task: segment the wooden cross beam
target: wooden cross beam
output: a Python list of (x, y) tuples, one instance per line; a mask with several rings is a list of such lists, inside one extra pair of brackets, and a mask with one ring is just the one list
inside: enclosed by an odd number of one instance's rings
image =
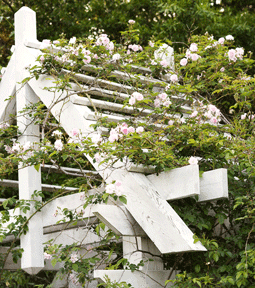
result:
[(199, 177), (199, 165), (189, 165), (183, 167), (174, 169), (166, 172), (163, 172), (158, 175), (152, 174), (147, 177), (161, 195), (163, 199), (172, 200), (184, 198), (198, 195), (198, 202), (215, 200), (223, 198), (228, 198), (228, 188), (227, 169), (222, 168), (205, 172)]

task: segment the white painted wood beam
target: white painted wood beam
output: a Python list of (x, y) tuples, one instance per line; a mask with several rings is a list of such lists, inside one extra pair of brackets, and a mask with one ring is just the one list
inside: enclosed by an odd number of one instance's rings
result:
[[(10, 252), (9, 254), (6, 261), (5, 265), (3, 269), (6, 270), (16, 270), (21, 268), (21, 259), (19, 259), (17, 263), (14, 263), (12, 259), (12, 255)], [(48, 270), (52, 271), (56, 270), (58, 271), (62, 265), (63, 264), (58, 262), (54, 267), (51, 264), (51, 260), (45, 260), (45, 264), (42, 270)], [(0, 247), (0, 254), (2, 254), (2, 256), (5, 256), (9, 248), (10, 247)]]
[(169, 253), (175, 253), (189, 251), (207, 251), (200, 242), (194, 243), (193, 234), (183, 221), (173, 209), (166, 200), (161, 197), (157, 190), (145, 175), (138, 173), (129, 172), (125, 170), (116, 169), (109, 175), (104, 175), (105, 179), (110, 182), (113, 180), (118, 180), (122, 182), (127, 201), (126, 207), (131, 214), (162, 254)]
[[(28, 48), (24, 46), (25, 39), (32, 39), (36, 40), (36, 16), (35, 12), (27, 7), (22, 7), (19, 11), (15, 13), (15, 32), (16, 80), (16, 95), (17, 123), (19, 131), (21, 134), (18, 139), (21, 144), (25, 144), (27, 142), (39, 142), (39, 126), (32, 123), (33, 119), (24, 113), (19, 113), (29, 105), (36, 103), (38, 99), (30, 87), (26, 84), (20, 84), (30, 73), (25, 68), (34, 61), (34, 57), (27, 50)], [(20, 236), (21, 246), (24, 250), (23, 256), (21, 260), (21, 268), (30, 274), (36, 274), (44, 267), (43, 250), (42, 240), (43, 232), (42, 218), (39, 212), (31, 218), (28, 224), (29, 232)], [(19, 199), (30, 199), (35, 190), (41, 191), (41, 173), (33, 167), (27, 167), (19, 170)], [(26, 216), (28, 217), (32, 216), (35, 211), (32, 203), (32, 207)], [(41, 197), (37, 197), (36, 200), (41, 201)]]
[(147, 235), (134, 219), (132, 216), (124, 206), (111, 205), (97, 204), (94, 209), (94, 210), (93, 214), (98, 218), (112, 230), (118, 235), (122, 235), (141, 236), (146, 237)]
[[(137, 90), (133, 86), (123, 85), (123, 84), (110, 81), (106, 80), (99, 79), (95, 77), (79, 73), (77, 73), (72, 76), (81, 82), (95, 86), (106, 88), (110, 90), (122, 92), (127, 93), (132, 93)], [(64, 69), (62, 69), (62, 72), (66, 74), (72, 74), (72, 72), (68, 70)]]
[(145, 237), (123, 236), (123, 257), (127, 259), (131, 263), (137, 265), (142, 261), (144, 262), (144, 266), (140, 266), (139, 269), (140, 270), (146, 271), (151, 270), (164, 270), (164, 265), (163, 261), (161, 257), (159, 257), (163, 255), (160, 252), (151, 240), (147, 237)]
[[(71, 101), (75, 104), (77, 104), (92, 107), (92, 103), (96, 108), (104, 109), (110, 111), (125, 113), (131, 114), (133, 113), (137, 113), (137, 111), (135, 111), (133, 107), (127, 106), (124, 107), (123, 104), (114, 103), (109, 101), (105, 101), (96, 99), (91, 99), (90, 101), (87, 97), (75, 96), (74, 94), (74, 97), (71, 97)], [(148, 115), (152, 113), (153, 113), (153, 111), (148, 109), (145, 109), (137, 108), (141, 115)]]
[(223, 168), (213, 170), (205, 172), (204, 172), (201, 178), (200, 179), (200, 194), (198, 200), (198, 202), (209, 201), (221, 199), (228, 198), (228, 182), (227, 169)]
[(198, 165), (190, 165), (160, 173), (159, 175), (153, 174), (146, 176), (155, 187), (160, 194), (163, 199), (168, 200), (179, 199), (197, 195), (201, 194), (200, 193), (199, 167)]
[(96, 171), (88, 170), (81, 170), (77, 168), (63, 167), (61, 165), (60, 170), (58, 166), (52, 165), (44, 164), (42, 165), (41, 166), (41, 170), (43, 171), (47, 170), (46, 171), (52, 170), (56, 173), (64, 173), (61, 170), (63, 170), (67, 172), (70, 172), (79, 174), (100, 174)]
[(199, 177), (199, 165), (189, 165), (183, 167), (160, 173), (159, 175), (153, 174), (146, 176), (150, 181), (156, 188), (161, 197), (166, 200), (173, 200), (188, 197), (194, 196), (198, 195), (198, 202), (215, 200), (224, 198), (228, 198), (228, 190), (227, 169), (222, 168), (204, 172), (202, 176), (203, 177)]
[(45, 75), (41, 75), (38, 80), (34, 79), (34, 78), (29, 81), (29, 85), (38, 96), (48, 109), (50, 109), (52, 114), (59, 123), (65, 130), (71, 136), (71, 131), (76, 127), (81, 133), (86, 135), (94, 131), (90, 125), (96, 122), (85, 120), (83, 116), (84, 110), (80, 110), (79, 105), (75, 105), (71, 102), (69, 97), (66, 91), (60, 91), (50, 92), (43, 88), (55, 87), (55, 78)]
[[(64, 187), (57, 185), (45, 184), (41, 184), (42, 191), (53, 192), (58, 191), (56, 190), (67, 191), (74, 191), (78, 190), (78, 188), (72, 187)], [(19, 188), (19, 181), (15, 180), (4, 179), (0, 180), (0, 186), (10, 187), (15, 188)]]

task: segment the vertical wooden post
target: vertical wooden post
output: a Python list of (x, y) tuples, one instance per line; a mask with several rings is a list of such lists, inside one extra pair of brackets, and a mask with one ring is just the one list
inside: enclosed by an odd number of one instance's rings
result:
[[(148, 271), (160, 271), (164, 269), (163, 260), (160, 258), (161, 254), (160, 252), (150, 239), (146, 237), (123, 236), (123, 257), (128, 259), (130, 263), (138, 265), (142, 259), (144, 263), (144, 266), (139, 267), (139, 270)], [(148, 260), (150, 259), (154, 261), (152, 261)], [(150, 253), (145, 253), (148, 252)]]
[[(25, 84), (18, 84), (29, 75), (25, 68), (34, 61), (33, 57), (29, 52), (24, 43), (27, 40), (36, 40), (36, 13), (27, 7), (22, 7), (15, 15), (15, 43), (16, 65), (16, 95), (17, 117), (17, 123), (19, 131), (21, 135), (18, 140), (22, 145), (29, 141), (30, 143), (39, 142), (39, 126), (32, 123), (32, 119), (24, 113), (20, 113), (26, 106), (38, 101), (37, 97), (29, 86)], [(21, 261), (21, 268), (29, 274), (36, 274), (44, 267), (43, 250), (43, 226), (41, 213), (36, 213), (29, 221), (28, 226), (29, 230), (26, 235), (22, 235), (20, 239), (21, 243), (21, 246), (24, 250)], [(23, 168), (20, 164), (19, 175), (19, 198), (22, 199), (30, 200), (34, 190), (41, 191), (41, 171), (37, 172), (34, 167), (29, 167)], [(25, 214), (28, 219), (35, 211), (31, 203), (31, 210)], [(41, 201), (40, 197), (34, 199)]]

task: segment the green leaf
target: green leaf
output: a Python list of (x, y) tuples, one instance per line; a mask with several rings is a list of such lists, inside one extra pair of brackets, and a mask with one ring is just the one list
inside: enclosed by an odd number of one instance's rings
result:
[(77, 272), (78, 270), (78, 265), (75, 263), (72, 264), (72, 269)]
[(3, 201), (5, 202), (2, 203), (2, 206), (5, 208), (3, 209), (7, 209), (7, 207), (9, 200), (7, 199)]
[(38, 173), (40, 168), (40, 163), (39, 163), (35, 165), (34, 166), (34, 167)]
[(235, 284), (234, 280), (232, 279), (234, 278), (228, 278), (228, 282), (233, 285)]
[(201, 268), (199, 264), (198, 263), (195, 267), (195, 271), (198, 273), (199, 272)]
[(57, 258), (55, 258), (51, 260), (51, 263), (54, 268), (57, 262)]
[(216, 263), (219, 259), (219, 255), (215, 253), (214, 252), (213, 257), (213, 258)]
[(122, 203), (127, 204), (127, 199), (123, 196), (119, 196), (119, 199)]

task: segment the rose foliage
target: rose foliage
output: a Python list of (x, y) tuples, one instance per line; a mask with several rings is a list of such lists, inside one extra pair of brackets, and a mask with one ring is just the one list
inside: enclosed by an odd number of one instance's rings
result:
[[(43, 74), (49, 75), (55, 79), (56, 87), (48, 88), (53, 91), (65, 91), (68, 97), (74, 93), (73, 84), (80, 86), (79, 96), (87, 98), (92, 102), (91, 106), (95, 109), (97, 121), (93, 126), (93, 132), (85, 135), (74, 126), (71, 135), (67, 135), (42, 102), (26, 107), (25, 111), (41, 128), (41, 143), (28, 143), (21, 145), (16, 137), (19, 133), (15, 121), (1, 124), (0, 134), (1, 138), (0, 171), (1, 179), (8, 178), (17, 179), (18, 163), (22, 162), (24, 167), (32, 164), (36, 169), (47, 164), (54, 164), (64, 174), (57, 174), (52, 170), (42, 173), (43, 181), (53, 184), (76, 187), (81, 194), (81, 205), (76, 209), (51, 211), (54, 218), (62, 215), (63, 221), (72, 223), (82, 219), (90, 204), (103, 203), (110, 201), (126, 204), (125, 189), (119, 179), (105, 186), (98, 174), (84, 173), (85, 169), (93, 169), (92, 165), (98, 165), (102, 171), (106, 167), (114, 169), (118, 161), (122, 161), (122, 166), (130, 162), (153, 168), (155, 173), (198, 163), (201, 174), (205, 171), (220, 168), (228, 168), (228, 179), (229, 199), (200, 203), (194, 197), (172, 201), (171, 205), (195, 234), (194, 242), (200, 240), (208, 251), (164, 256), (165, 269), (180, 270), (175, 280), (171, 280), (176, 287), (253, 287), (255, 280), (255, 247), (254, 231), (255, 209), (254, 195), (255, 191), (255, 166), (254, 101), (255, 77), (247, 74), (254, 64), (250, 54), (246, 54), (243, 48), (234, 46), (234, 39), (231, 34), (216, 40), (211, 35), (193, 36), (183, 49), (174, 53), (174, 60), (161, 55), (166, 51), (171, 52), (166, 44), (151, 41), (148, 47), (139, 46), (139, 36), (136, 30), (132, 30), (132, 21), (128, 30), (122, 33), (123, 46), (112, 42), (105, 33), (85, 39), (60, 39), (52, 43), (45, 40), (36, 66), (30, 68), (31, 76), (37, 79)], [(101, 265), (113, 269), (122, 268), (124, 264), (128, 269), (134, 270), (140, 268), (122, 259), (119, 238), (101, 222), (89, 224), (89, 230), (101, 237), (100, 243), (82, 247), (80, 242), (65, 247), (54, 243), (54, 238), (45, 245), (45, 259), (51, 259), (53, 266), (58, 262), (65, 262), (60, 272), (69, 274), (69, 280), (84, 286), (91, 280), (91, 271)], [(96, 87), (96, 81), (85, 88), (76, 73), (85, 73), (98, 79), (116, 82), (123, 85), (133, 85), (134, 91), (124, 91), (127, 96), (123, 101), (117, 94), (110, 100), (123, 105), (123, 109), (119, 113), (125, 117), (125, 108), (132, 112), (130, 117), (118, 122), (108, 121), (94, 105), (88, 92)], [(21, 234), (27, 232), (28, 219), (24, 216), (16, 217), (15, 221), (6, 228), (3, 223), (9, 220), (8, 209), (19, 207), (24, 213), (33, 203), (39, 211), (43, 205), (70, 192), (60, 190), (53, 193), (35, 191), (35, 196), (42, 195), (43, 201), (32, 201), (18, 200), (15, 191), (2, 187), (2, 197), (11, 197), (3, 203), (0, 240), (4, 243), (8, 235), (14, 235), (13, 248), (18, 245), (18, 239)], [(10, 279), (8, 272), (1, 270), (1, 282), (11, 281), (13, 287), (18, 287), (17, 278)], [(111, 283), (107, 280), (104, 287), (129, 287), (124, 283)], [(62, 166), (80, 169), (80, 172), (73, 173), (62, 170)], [(13, 250), (14, 259), (22, 256), (22, 251)], [(46, 280), (33, 279), (38, 284), (47, 285)], [(94, 188), (97, 192), (93, 194), (87, 192)], [(89, 162), (84, 155), (88, 155), (93, 161)], [(119, 78), (116, 71), (124, 73)], [(116, 255), (114, 260), (110, 260), (112, 254)], [(25, 78), (24, 84), (30, 80)]]

